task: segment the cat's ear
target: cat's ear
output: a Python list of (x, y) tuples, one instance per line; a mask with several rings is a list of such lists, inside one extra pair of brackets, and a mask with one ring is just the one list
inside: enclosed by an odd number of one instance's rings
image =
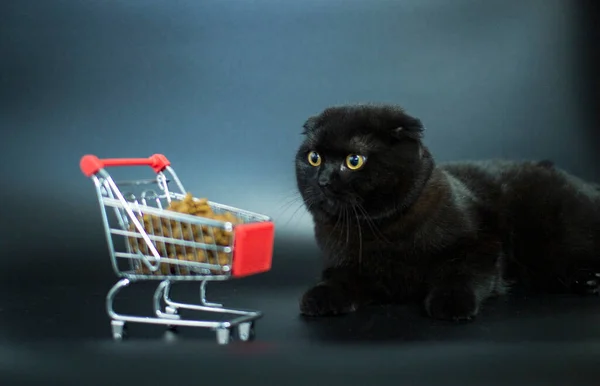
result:
[(303, 125), (303, 130), (302, 134), (305, 135), (312, 133), (315, 130), (317, 122), (317, 116), (312, 116), (307, 119)]
[(423, 125), (419, 119), (411, 117), (405, 117), (404, 122), (399, 126), (395, 127), (392, 131), (392, 136), (397, 139), (409, 138), (415, 140), (419, 140), (423, 138), (423, 133), (425, 129)]

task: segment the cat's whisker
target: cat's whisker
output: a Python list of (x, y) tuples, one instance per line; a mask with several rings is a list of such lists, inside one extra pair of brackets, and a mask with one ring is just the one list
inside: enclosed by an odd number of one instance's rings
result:
[(287, 204), (286, 205), (282, 210), (278, 210), (278, 215), (281, 216), (283, 215), (297, 204), (301, 206), (303, 204), (300, 199), (297, 199)]
[(301, 209), (302, 209), (303, 205), (301, 203), (297, 208), (287, 220), (284, 224), (280, 225), (283, 228), (288, 226), (292, 220), (298, 219), (295, 216), (296, 213)]
[[(297, 204), (300, 204), (297, 206), (302, 207), (303, 203), (302, 197), (298, 194), (296, 197), (292, 197), (287, 199), (287, 202), (286, 202), (279, 207), (277, 211), (277, 217), (282, 218), (285, 214), (287, 212)], [(296, 211), (300, 209), (296, 208)], [(293, 218), (293, 214), (290, 219)]]
[(364, 217), (366, 221), (374, 235), (375, 236), (381, 241), (383, 241), (389, 243), (389, 241), (383, 234), (379, 229), (370, 216), (361, 204), (358, 204), (357, 207), (363, 214)]
[(289, 225), (290, 221), (297, 219), (299, 220), (300, 219), (295, 217), (299, 210), (300, 210), (308, 207), (307, 202), (303, 200), (303, 201), (299, 203), (298, 207), (294, 211), (288, 220), (281, 226), (285, 227)]
[(350, 216), (349, 211), (347, 206), (344, 206), (345, 217), (346, 225), (346, 247), (350, 246), (349, 245), (350, 227)]
[[(279, 217), (283, 217), (283, 215), (291, 209), (295, 207), (296, 207), (295, 211), (299, 210), (303, 205), (304, 204), (301, 199), (297, 199), (293, 201), (285, 205), (287, 206), (276, 215)], [(293, 218), (293, 213), (292, 216)]]
[(297, 192), (297, 193), (291, 196), (285, 197), (282, 199), (283, 203), (277, 208), (278, 211), (282, 210), (286, 211), (285, 210), (289, 209), (289, 207), (298, 201), (302, 199), (301, 195)]
[(307, 201), (307, 204), (305, 204), (306, 210), (301, 212), (300, 216), (298, 219), (299, 222), (301, 222), (301, 221), (307, 213), (309, 213), (311, 209), (314, 204), (314, 201)]
[(282, 199), (285, 200), (289, 201), (294, 200), (301, 197), (300, 193), (299, 192), (295, 192), (297, 193), (293, 194), (282, 196)]
[(368, 225), (376, 238), (384, 243), (391, 244), (392, 244), (377, 226), (369, 215), (365, 208), (359, 203), (357, 203), (357, 207), (363, 214)]
[[(299, 204), (297, 208), (294, 211), (286, 223), (281, 226), (285, 227), (288, 226), (290, 222), (296, 218), (296, 213), (303, 208), (309, 209), (312, 205), (314, 203), (310, 200), (305, 200), (299, 195), (290, 203), (289, 203), (287, 208), (284, 212), (280, 213), (280, 215), (291, 208), (291, 207), (297, 203)], [(301, 217), (297, 219), (299, 220), (305, 213), (302, 213)]]
[[(334, 234), (335, 233), (341, 218), (342, 218), (342, 211), (338, 211), (338, 213), (336, 221), (332, 229), (332, 232), (330, 233)], [(333, 243), (337, 240), (336, 239), (335, 237), (330, 237), (326, 243), (325, 246), (325, 250), (329, 250), (327, 249), (332, 245), (329, 245)]]
[(362, 233), (359, 216), (355, 206), (352, 206), (352, 208), (354, 212), (356, 217), (358, 230), (359, 238), (359, 266), (362, 265)]

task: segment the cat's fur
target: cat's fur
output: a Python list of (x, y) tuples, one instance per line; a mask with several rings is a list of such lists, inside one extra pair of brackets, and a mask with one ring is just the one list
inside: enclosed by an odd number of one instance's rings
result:
[[(365, 305), (421, 301), (429, 316), (442, 319), (467, 320), (477, 315), (483, 301), (489, 297), (506, 293), (510, 283), (519, 283), (538, 291), (598, 293), (600, 286), (600, 214), (600, 190), (597, 184), (588, 183), (559, 169), (551, 161), (521, 162), (502, 160), (437, 164), (422, 140), (423, 127), (420, 120), (409, 115), (401, 107), (385, 105), (349, 105), (329, 108), (305, 122), (305, 139), (298, 151), (295, 162), (298, 189), (313, 219), (316, 240), (325, 257), (321, 281), (307, 291), (299, 301), (302, 314), (317, 316), (347, 313)], [(368, 156), (362, 168), (354, 171), (342, 166), (349, 153)], [(315, 168), (308, 163), (307, 156), (310, 151), (319, 152), (322, 163)], [(318, 181), (330, 185), (323, 189)]]

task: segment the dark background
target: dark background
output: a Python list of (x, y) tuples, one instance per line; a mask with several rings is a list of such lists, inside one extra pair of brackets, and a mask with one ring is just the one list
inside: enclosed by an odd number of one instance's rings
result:
[[(105, 383), (130, 377), (223, 384), (257, 380), (258, 373), (289, 383), (320, 380), (362, 384), (368, 380), (412, 384), (436, 382), (499, 384), (515, 379), (597, 385), (600, 372), (600, 316), (598, 299), (516, 297), (489, 304), (476, 324), (459, 326), (427, 320), (408, 307), (385, 307), (345, 318), (306, 322), (297, 316), (297, 298), (319, 273), (318, 252), (312, 239), (310, 218), (294, 199), (293, 157), (305, 118), (332, 104), (369, 101), (399, 103), (426, 123), (426, 140), (438, 161), (497, 157), (550, 159), (583, 178), (600, 181), (598, 93), (598, 6), (588, 0), (397, 0), (308, 0), (291, 2), (270, 0), (130, 1), (17, 0), (0, 2), (0, 164), (1, 188), (0, 242), (3, 264), (0, 270), (0, 384), (35, 380), (44, 384)], [(103, 157), (144, 157), (157, 152), (166, 154), (187, 189), (199, 196), (273, 216), (277, 229), (273, 270), (267, 274), (215, 286), (215, 296), (228, 305), (262, 309), (267, 314), (257, 325), (258, 341), (251, 346), (216, 347), (210, 331), (183, 330), (177, 342), (164, 342), (162, 329), (132, 326), (132, 340), (122, 345), (112, 343), (103, 298), (114, 281), (93, 186), (79, 171), (79, 158), (88, 152)], [(142, 287), (123, 300), (144, 311), (150, 303), (152, 287)], [(193, 301), (196, 287), (182, 285), (180, 295)], [(136, 177), (152, 176), (148, 170), (134, 170)], [(159, 360), (163, 372), (149, 372)]]

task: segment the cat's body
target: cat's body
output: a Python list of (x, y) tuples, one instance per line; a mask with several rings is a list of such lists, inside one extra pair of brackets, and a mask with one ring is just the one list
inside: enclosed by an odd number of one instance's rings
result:
[(470, 319), (478, 313), (481, 303), (491, 296), (505, 293), (510, 283), (523, 284), (534, 290), (556, 292), (567, 291), (598, 292), (600, 267), (600, 190), (596, 184), (588, 183), (570, 175), (548, 162), (485, 161), (457, 162), (436, 165), (429, 151), (421, 142), (421, 123), (398, 108), (390, 106), (345, 106), (329, 109), (305, 123), (307, 137), (296, 158), (298, 187), (315, 222), (315, 236), (325, 258), (322, 282), (307, 291), (301, 301), (301, 311), (308, 315), (324, 315), (345, 313), (368, 304), (423, 301), (429, 316), (446, 319)]

